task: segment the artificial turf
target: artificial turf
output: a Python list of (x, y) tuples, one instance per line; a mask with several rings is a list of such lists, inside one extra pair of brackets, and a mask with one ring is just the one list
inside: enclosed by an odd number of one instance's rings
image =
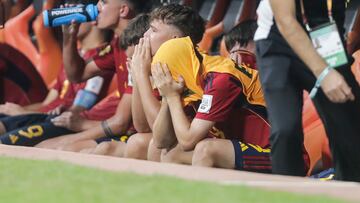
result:
[(280, 192), (265, 191), (259, 189), (242, 186), (228, 186), (212, 183), (193, 181), (187, 181), (175, 178), (163, 176), (145, 176), (129, 173), (111, 172), (88, 168), (57, 161), (48, 161), (28, 160), (0, 157), (0, 202), (9, 203), (25, 202), (28, 203), (68, 203), (72, 202), (81, 203), (91, 203), (95, 202), (108, 203), (120, 202), (125, 203), (137, 202), (142, 203), (210, 203), (236, 202), (237, 203), (273, 203), (277, 202), (306, 203), (314, 202), (319, 203), (323, 202), (326, 203), (345, 202), (343, 201), (321, 196), (309, 196)]

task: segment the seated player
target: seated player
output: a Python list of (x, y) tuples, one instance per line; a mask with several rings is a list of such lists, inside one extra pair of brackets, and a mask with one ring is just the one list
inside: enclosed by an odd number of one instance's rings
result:
[[(12, 104), (4, 104), (4, 108), (15, 106), (15, 110), (11, 108), (6, 111), (11, 113), (9, 114), (16, 112), (21, 115), (15, 116), (7, 116), (0, 119), (0, 128), (1, 134), (0, 141), (4, 144), (8, 144), (32, 146), (45, 139), (55, 136), (49, 129), (44, 133), (44, 129), (55, 127), (51, 124), (50, 119), (57, 115), (61, 110), (65, 110), (78, 113), (89, 108), (99, 99), (100, 99), (106, 95), (110, 80), (113, 74), (111, 73), (107, 73), (100, 77), (95, 77), (88, 80), (87, 83), (79, 83), (81, 84), (70, 83), (65, 74), (64, 69), (62, 69), (54, 87), (50, 92), (48, 97), (45, 101), (46, 105), (38, 104), (33, 106), (38, 106), (32, 110)], [(109, 39), (111, 39), (111, 33), (108, 31), (100, 30), (88, 23), (82, 25), (78, 34), (78, 38), (82, 46), (80, 52), (86, 61), (87, 60), (97, 55), (106, 55)], [(65, 133), (64, 132), (68, 133), (72, 131), (65, 129), (60, 129), (59, 132)], [(51, 112), (55, 115), (49, 115), (45, 112)], [(92, 92), (89, 97), (89, 92)]]
[(257, 69), (256, 63), (255, 48), (255, 44), (253, 40), (255, 32), (257, 28), (257, 22), (254, 20), (248, 20), (243, 22), (242, 22), (237, 25), (228, 32), (224, 37), (225, 45), (227, 50), (230, 54), (230, 58), (239, 65), (244, 66), (255, 69)]
[[(82, 152), (89, 152), (97, 154), (119, 156), (123, 156), (124, 149), (129, 135), (121, 135), (105, 136), (104, 132), (102, 132), (97, 135), (102, 136), (98, 139), (87, 139), (72, 143), (68, 145), (63, 148), (64, 150), (77, 151), (82, 150)], [(128, 61), (130, 61), (134, 51), (134, 47), (138, 42), (148, 28), (149, 26), (149, 17), (146, 13), (138, 16), (132, 20), (124, 31), (120, 38), (120, 47), (125, 50), (128, 57)], [(134, 95), (136, 87), (133, 87), (132, 102), (137, 101)], [(136, 131), (139, 130), (136, 120), (137, 119), (133, 119), (134, 126)], [(132, 81), (131, 77), (129, 77), (129, 84), (130, 86), (134, 84)], [(129, 64), (127, 64), (129, 70), (131, 69)], [(135, 115), (132, 113), (135, 117), (135, 118), (140, 115)], [(140, 113), (137, 109), (135, 112)], [(132, 112), (134, 109), (132, 107)]]
[[(210, 56), (200, 52), (195, 45), (202, 37), (204, 30), (204, 22), (199, 15), (189, 8), (178, 5), (167, 5), (153, 12), (150, 31), (145, 36), (150, 37), (144, 41), (150, 42), (152, 54), (155, 54), (153, 58), (152, 76), (155, 84), (162, 96), (161, 108), (153, 127), (153, 134), (154, 144), (159, 148), (163, 149), (161, 157), (161, 162), (169, 162), (207, 166), (266, 172), (272, 171), (269, 156), (268, 126), (264, 120), (266, 116), (265, 102), (263, 96), (257, 71), (243, 66), (239, 66), (231, 60), (218, 56)], [(251, 123), (258, 126), (251, 126), (244, 130), (245, 123), (241, 122), (240, 118), (247, 120), (247, 116), (253, 117)], [(214, 164), (207, 158), (213, 155), (214, 151), (209, 151), (209, 146), (215, 148), (217, 158)], [(194, 106), (200, 99), (201, 103), (195, 112)], [(189, 19), (199, 19), (193, 22)], [(195, 113), (193, 119), (191, 112)], [(192, 117), (192, 121), (187, 117)]]
[[(104, 60), (98, 58), (86, 63), (77, 56), (73, 51), (76, 46), (76, 44), (72, 38), (76, 31), (77, 25), (74, 23), (65, 30), (64, 37), (66, 41), (64, 48), (64, 55), (67, 60), (65, 60), (69, 65), (66, 70), (70, 79), (74, 81), (82, 81), (95, 75), (100, 75), (109, 71), (116, 72), (119, 96), (118, 103), (115, 114), (109, 118), (105, 118), (101, 119), (102, 115), (108, 113), (109, 109), (105, 108), (97, 108), (96, 112), (91, 115), (91, 117), (97, 117), (98, 121), (92, 123), (92, 128), (84, 131), (59, 137), (40, 143), (37, 147), (60, 149), (74, 151), (79, 151), (85, 148), (94, 148), (97, 144), (96, 139), (103, 137), (105, 135), (111, 138), (127, 134), (130, 128), (131, 122), (131, 93), (132, 89), (127, 85), (128, 81), (128, 72), (126, 66), (126, 55), (125, 51), (119, 48), (119, 38), (131, 19), (141, 12), (146, 11), (147, 7), (147, 1), (139, 0), (118, 1), (113, 0), (100, 3), (100, 11), (97, 23), (97, 27), (113, 29), (115, 36), (112, 42), (111, 56)], [(61, 120), (65, 118), (62, 116), (53, 119), (53, 123), (61, 126)], [(68, 145), (77, 142), (76, 148)], [(95, 113), (99, 115), (94, 116)]]

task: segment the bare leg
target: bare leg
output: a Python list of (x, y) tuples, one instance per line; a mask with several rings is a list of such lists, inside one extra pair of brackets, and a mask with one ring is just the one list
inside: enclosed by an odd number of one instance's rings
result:
[(160, 162), (161, 150), (162, 149), (158, 149), (153, 143), (153, 139), (152, 138), (149, 144), (147, 156), (147, 158), (149, 161)]
[(193, 151), (183, 151), (179, 145), (176, 145), (175, 147), (169, 150), (162, 150), (161, 157), (161, 162), (174, 163), (182, 164), (186, 164), (190, 165), (192, 162)]
[(136, 134), (131, 136), (128, 141), (126, 145), (126, 149), (125, 152), (124, 157), (129, 158), (137, 159), (141, 159), (146, 160), (147, 158), (147, 154), (150, 141), (152, 138), (152, 133), (138, 133)]
[(215, 167), (232, 169), (235, 168), (235, 153), (233, 145), (230, 140), (220, 139), (214, 139), (210, 138), (202, 141), (197, 144), (194, 153), (192, 160), (192, 165), (198, 166), (211, 167)]
[(66, 151), (79, 152), (83, 150), (84, 149), (94, 148), (98, 145), (97, 144), (95, 140), (82, 140), (84, 141), (79, 141), (74, 143), (59, 147), (58, 149), (61, 150)]
[(0, 135), (6, 133), (6, 129), (3, 123), (1, 121), (0, 123)]
[(107, 155), (111, 156), (122, 157), (124, 156), (124, 152), (126, 147), (126, 143), (114, 141), (110, 141), (112, 142), (103, 142), (97, 145), (95, 149), (91, 152), (92, 154), (103, 155)]

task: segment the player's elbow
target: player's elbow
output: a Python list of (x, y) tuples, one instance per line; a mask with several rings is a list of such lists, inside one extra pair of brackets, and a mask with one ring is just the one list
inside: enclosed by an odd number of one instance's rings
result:
[(290, 35), (293, 31), (294, 33), (295, 29), (294, 26), (298, 23), (294, 16), (285, 16), (284, 17), (280, 17), (276, 19), (276, 23), (279, 30), (283, 35)]
[(189, 139), (182, 139), (184, 140), (179, 140), (179, 144), (182, 150), (185, 151), (190, 151), (194, 150), (197, 143), (198, 142), (193, 141), (195, 140)]

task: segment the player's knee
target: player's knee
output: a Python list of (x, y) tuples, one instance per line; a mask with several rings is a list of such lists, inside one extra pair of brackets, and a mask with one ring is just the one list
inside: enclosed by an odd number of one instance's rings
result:
[(92, 154), (102, 155), (106, 155), (109, 151), (111, 146), (110, 147), (110, 142), (103, 142), (99, 144), (98, 144), (94, 150), (93, 149)]
[(195, 148), (193, 157), (192, 162), (193, 165), (200, 166), (205, 166), (210, 167), (214, 166), (214, 162), (216, 157), (216, 150), (211, 140), (209, 138), (198, 143)]
[(141, 134), (137, 134), (130, 137), (127, 143), (125, 155), (126, 158), (141, 159), (146, 159), (147, 157), (147, 153), (149, 142), (150, 141)]

